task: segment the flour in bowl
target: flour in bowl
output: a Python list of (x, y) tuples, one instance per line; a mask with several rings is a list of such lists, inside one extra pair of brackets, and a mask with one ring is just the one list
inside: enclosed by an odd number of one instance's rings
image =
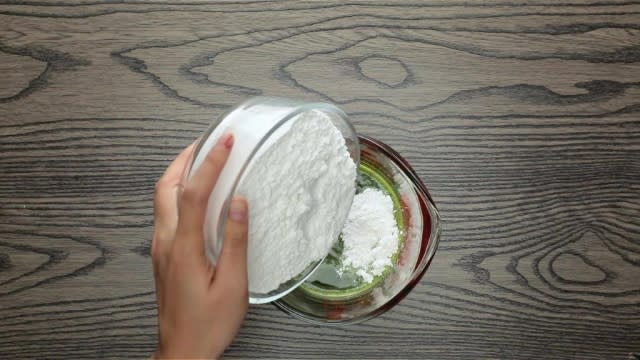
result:
[(342, 231), (342, 238), (344, 245), (342, 262), (343, 266), (350, 267), (367, 283), (371, 282), (376, 276), (382, 275), (385, 270), (392, 266), (392, 255), (398, 251), (398, 229), (394, 214), (393, 202), (390, 196), (379, 189), (369, 188), (356, 195)]
[(338, 238), (355, 192), (356, 167), (348, 152), (343, 136), (326, 115), (318, 111), (307, 111), (292, 120), (283, 133), (269, 140), (268, 147), (257, 155), (237, 191), (249, 201), (249, 237), (248, 258), (249, 292), (264, 294), (277, 289), (280, 285), (301, 273), (311, 264), (324, 258)]

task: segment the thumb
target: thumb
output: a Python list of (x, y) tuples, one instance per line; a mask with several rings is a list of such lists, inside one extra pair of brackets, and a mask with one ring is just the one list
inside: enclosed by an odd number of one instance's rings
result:
[(216, 277), (214, 280), (214, 287), (234, 296), (243, 297), (247, 297), (248, 291), (247, 256), (248, 234), (248, 205), (245, 199), (240, 197), (234, 197), (231, 202), (227, 219), (224, 229), (224, 240), (221, 254), (216, 269)]

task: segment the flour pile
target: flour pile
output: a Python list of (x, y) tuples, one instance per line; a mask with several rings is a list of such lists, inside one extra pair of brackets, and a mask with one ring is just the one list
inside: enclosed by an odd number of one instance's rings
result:
[(317, 111), (308, 111), (295, 118), (275, 140), (270, 140), (268, 148), (260, 153), (243, 179), (238, 192), (249, 201), (249, 236), (248, 259), (249, 292), (264, 294), (274, 290), (303, 271), (312, 263), (325, 257), (338, 238), (355, 192), (356, 167), (348, 152), (343, 136), (326, 115)]
[(398, 229), (394, 214), (394, 209), (391, 197), (380, 190), (373, 188), (367, 188), (361, 193), (356, 195), (342, 231), (342, 238), (344, 245), (342, 260), (343, 266), (350, 267), (367, 283), (373, 281), (374, 277), (381, 275), (387, 267), (392, 266), (392, 255), (397, 252), (398, 244)]

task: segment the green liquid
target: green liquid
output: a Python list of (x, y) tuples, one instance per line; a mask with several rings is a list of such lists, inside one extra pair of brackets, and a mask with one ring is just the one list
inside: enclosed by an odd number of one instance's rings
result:
[[(309, 279), (299, 287), (299, 290), (315, 300), (344, 301), (356, 299), (370, 292), (384, 280), (392, 270), (391, 266), (387, 267), (382, 273), (369, 282), (364, 282), (362, 278), (356, 274), (356, 270), (342, 265), (343, 242), (341, 237), (334, 246), (328, 256)], [(392, 256), (392, 264), (395, 264), (402, 244), (404, 224), (399, 196), (393, 185), (392, 181), (365, 162), (361, 162), (358, 169), (357, 188), (356, 193), (360, 193), (367, 188), (379, 189), (391, 197), (394, 208), (394, 214), (398, 228), (398, 245), (396, 251)], [(342, 272), (337, 271), (342, 268)]]

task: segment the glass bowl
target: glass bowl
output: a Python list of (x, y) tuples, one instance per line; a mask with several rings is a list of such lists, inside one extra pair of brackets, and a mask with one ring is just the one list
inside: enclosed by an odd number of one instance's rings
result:
[[(195, 173), (210, 150), (224, 133), (230, 132), (234, 133), (235, 142), (228, 159), (209, 198), (208, 207), (204, 227), (205, 251), (208, 258), (214, 265), (222, 248), (224, 228), (228, 212), (229, 203), (256, 158), (285, 132), (299, 115), (309, 111), (318, 111), (324, 113), (342, 134), (345, 140), (346, 146), (354, 162), (358, 167), (360, 152), (357, 134), (343, 111), (333, 105), (324, 103), (314, 103), (276, 97), (255, 97), (230, 110), (213, 122), (198, 141), (184, 172), (185, 182)], [(304, 271), (294, 278), (282, 284), (276, 289), (268, 293), (249, 293), (249, 302), (256, 304), (271, 302), (287, 294), (303, 282), (322, 261), (322, 259), (309, 265)], [(349, 200), (346, 205), (352, 205)]]
[(385, 144), (372, 138), (359, 135), (360, 152), (359, 183), (363, 176), (376, 181), (393, 199), (397, 224), (400, 230), (399, 251), (393, 258), (394, 265), (377, 281), (347, 289), (329, 287), (319, 283), (311, 277), (290, 293), (274, 303), (278, 308), (294, 317), (316, 324), (324, 325), (358, 323), (377, 316), (389, 310), (404, 298), (422, 278), (434, 256), (439, 240), (440, 230), (440, 219), (437, 209), (426, 188), (410, 165), (395, 151)]

